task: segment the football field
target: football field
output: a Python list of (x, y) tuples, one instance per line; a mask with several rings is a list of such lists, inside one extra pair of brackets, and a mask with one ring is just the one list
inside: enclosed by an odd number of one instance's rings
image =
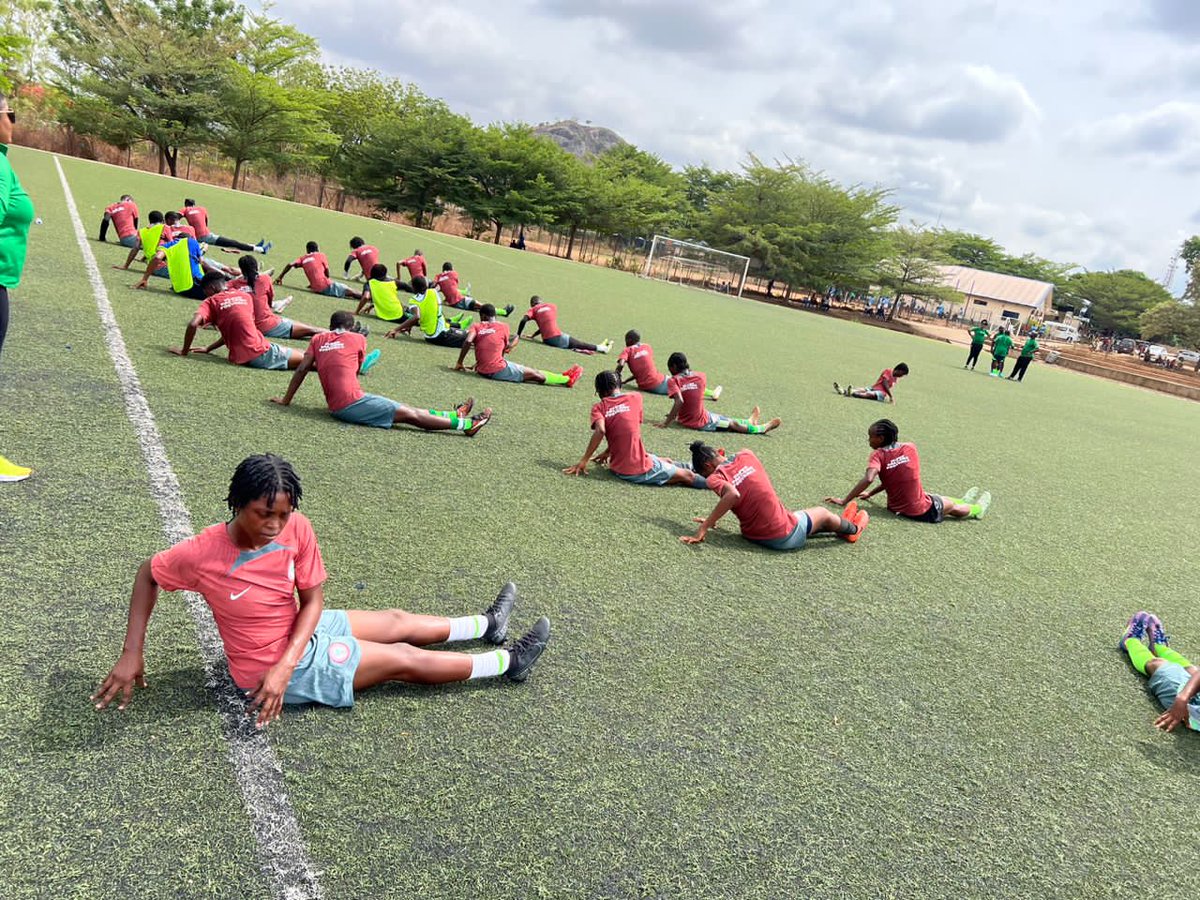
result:
[[(0, 487), (0, 690), (0, 732), (0, 895), (8, 897), (836, 897), (1111, 896), (1200, 886), (1197, 736), (1154, 731), (1155, 705), (1115, 644), (1130, 613), (1145, 607), (1162, 615), (1180, 652), (1200, 655), (1195, 556), (1200, 520), (1187, 471), (1200, 437), (1200, 405), (1035, 364), (1021, 385), (962, 370), (965, 349), (811, 314), (638, 279), (619, 272), (74, 159), (61, 160), (130, 358), (194, 529), (224, 520), (229, 475), (245, 455), (275, 451), (295, 464), (328, 571), (326, 606), (464, 615), (482, 610), (509, 578), (521, 588), (513, 631), (550, 616), (552, 641), (528, 682), (483, 681), (436, 689), (395, 685), (362, 693), (352, 711), (289, 708), (263, 739), (224, 727), (183, 597), (162, 593), (146, 641), (147, 689), (123, 712), (94, 710), (87, 699), (119, 655), (134, 572), (166, 539), (156, 495), (163, 481), (139, 449), (53, 156), (13, 147), (10, 158), (39, 213), (0, 368), (0, 453), (38, 471), (29, 481)], [(265, 263), (280, 268), (317, 240), (338, 277), (353, 234), (379, 246), (388, 266), (420, 247), (434, 272), (449, 259), (478, 298), (525, 309), (534, 292), (557, 303), (564, 331), (594, 342), (638, 328), (663, 367), (674, 349), (726, 390), (714, 410), (743, 417), (756, 404), (784, 425), (770, 436), (714, 435), (712, 443), (758, 453), (783, 500), (798, 509), (847, 490), (865, 470), (867, 425), (886, 415), (919, 447), (926, 489), (955, 496), (976, 485), (996, 498), (986, 519), (925, 525), (894, 518), (877, 502), (868, 531), (856, 545), (821, 536), (800, 553), (775, 554), (741, 540), (732, 515), (698, 548), (678, 542), (717, 502), (711, 491), (631, 486), (596, 468), (584, 479), (560, 474), (585, 448), (594, 374), (615, 361), (521, 341), (513, 361), (559, 372), (578, 361), (587, 373), (573, 389), (497, 383), (451, 369), (458, 352), (411, 338), (388, 342), (374, 319), (368, 345), (383, 352), (363, 389), (418, 406), (445, 409), (470, 394), (496, 414), (479, 436), (347, 426), (329, 417), (314, 376), (287, 409), (271, 404), (290, 376), (227, 365), (223, 356), (172, 357), (196, 304), (112, 268), (127, 251), (95, 240), (102, 209), (128, 191), (143, 211), (179, 209), (186, 195), (208, 207), (215, 232), (276, 245)], [(261, 792), (246, 790), (240, 741), (271, 752), (300, 840), (265, 842)], [(893, 407), (835, 396), (831, 382), (866, 384), (900, 360), (911, 366)], [(319, 326), (352, 302), (311, 295), (296, 271), (279, 293), (296, 295), (286, 316)], [(649, 452), (684, 458), (695, 432), (650, 427), (669, 402), (646, 395)]]

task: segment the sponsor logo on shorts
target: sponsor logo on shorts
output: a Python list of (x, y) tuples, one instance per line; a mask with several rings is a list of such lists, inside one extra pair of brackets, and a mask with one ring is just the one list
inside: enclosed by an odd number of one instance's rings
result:
[(350, 659), (351, 653), (351, 647), (347, 644), (339, 641), (335, 641), (330, 644), (328, 652), (329, 658), (332, 663), (336, 665), (343, 665)]

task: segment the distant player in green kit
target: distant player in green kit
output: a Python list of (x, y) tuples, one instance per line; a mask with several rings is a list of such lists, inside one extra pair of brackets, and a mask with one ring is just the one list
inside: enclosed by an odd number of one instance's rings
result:
[(974, 370), (981, 352), (990, 334), (987, 328), (980, 324), (974, 327), (970, 332), (971, 342), (969, 353), (967, 360), (963, 367)]
[(1013, 343), (1012, 338), (1003, 327), (992, 339), (992, 363), (990, 375), (994, 377), (1003, 377), (1004, 364)]
[(1039, 346), (1034, 336), (1030, 334), (1021, 348), (1019, 357), (1016, 361), (1012, 374), (1008, 375), (1008, 380), (1014, 380), (1023, 381), (1023, 377)]

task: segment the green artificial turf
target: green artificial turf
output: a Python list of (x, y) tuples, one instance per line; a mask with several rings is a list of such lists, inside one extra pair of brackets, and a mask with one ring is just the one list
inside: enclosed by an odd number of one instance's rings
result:
[[(977, 484), (996, 496), (989, 519), (930, 526), (895, 519), (875, 505), (870, 530), (856, 546), (818, 537), (802, 553), (774, 554), (740, 540), (732, 516), (699, 548), (677, 542), (717, 501), (710, 492), (628, 486), (598, 470), (582, 480), (560, 474), (586, 446), (592, 376), (610, 362), (522, 341), (511, 358), (539, 368), (585, 367), (576, 389), (500, 384), (449, 370), (457, 351), (370, 336), (384, 356), (363, 387), (417, 405), (444, 408), (470, 393), (497, 413), (479, 437), (345, 426), (327, 416), (315, 377), (287, 410), (269, 404), (288, 376), (170, 356), (195, 305), (108, 268), (125, 250), (93, 243), (115, 310), (197, 527), (223, 518), (228, 475), (245, 454), (273, 450), (294, 461), (329, 570), (327, 605), (457, 614), (479, 610), (510, 577), (522, 588), (514, 630), (547, 613), (555, 625), (549, 650), (526, 685), (486, 682), (436, 689), (393, 686), (363, 694), (354, 711), (292, 710), (270, 733), (326, 896), (680, 897), (1094, 895), (1197, 884), (1196, 736), (1154, 732), (1155, 705), (1114, 645), (1128, 615), (1146, 606), (1162, 614), (1182, 651), (1200, 653), (1192, 552), (1200, 532), (1185, 474), (1200, 431), (1197, 405), (1035, 364), (1020, 385), (961, 370), (965, 349), (805, 313), (640, 280), (618, 272), (74, 160), (62, 161), (90, 234), (106, 204), (128, 190), (143, 210), (177, 208), (186, 193), (208, 207), (217, 232), (276, 242), (268, 263), (281, 267), (317, 239), (338, 271), (354, 233), (378, 245), (389, 264), (421, 247), (435, 272), (449, 258), (479, 298), (524, 308), (533, 292), (557, 302), (565, 331), (594, 342), (638, 327), (663, 365), (677, 348), (726, 391), (716, 410), (744, 416), (755, 403), (785, 426), (769, 437), (720, 436), (726, 448), (753, 447), (785, 501), (798, 508), (847, 491), (866, 466), (868, 423), (888, 415), (920, 449), (926, 488), (956, 495)], [(2, 719), (25, 752), (0, 761), (7, 833), (0, 843), (0, 872), (25, 895), (69, 871), (69, 892), (246, 895), (265, 890), (213, 712), (206, 708), (192, 628), (179, 597), (164, 595), (146, 646), (151, 690), (122, 715), (96, 715), (82, 699), (118, 654), (135, 564), (160, 544), (161, 534), (49, 157), (15, 148), (11, 157), (43, 214), (1, 369), (2, 452), (39, 470), (34, 480), (0, 489), (0, 603), (11, 613), (0, 676), (10, 698)], [(892, 407), (834, 396), (830, 382), (864, 384), (901, 359), (911, 366)], [(309, 295), (292, 273), (290, 317), (319, 325), (347, 302)], [(644, 428), (650, 451), (683, 457), (693, 432)], [(646, 396), (648, 419), (666, 413), (666, 398)], [(1168, 811), (1171, 838), (1151, 824)]]

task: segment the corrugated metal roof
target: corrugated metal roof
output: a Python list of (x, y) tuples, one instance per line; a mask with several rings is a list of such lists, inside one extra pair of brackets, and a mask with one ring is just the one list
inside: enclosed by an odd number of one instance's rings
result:
[(994, 300), (1028, 307), (1049, 309), (1053, 288), (1052, 284), (1031, 279), (983, 271), (963, 266), (939, 266), (944, 285), (954, 288), (968, 296)]

